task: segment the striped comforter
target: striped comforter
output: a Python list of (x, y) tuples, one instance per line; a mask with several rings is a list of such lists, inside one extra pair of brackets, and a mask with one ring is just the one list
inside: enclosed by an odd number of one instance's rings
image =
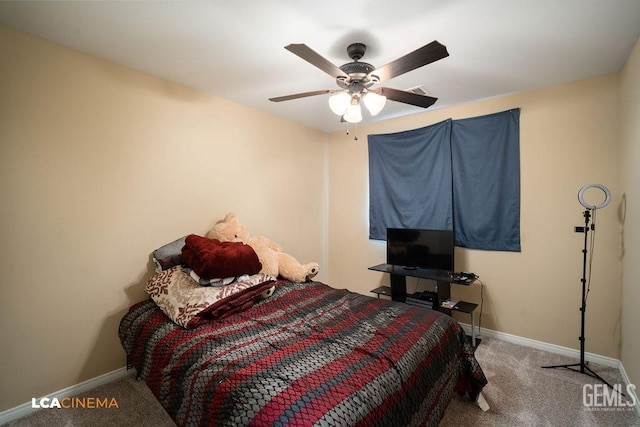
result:
[(274, 295), (243, 312), (189, 330), (172, 323), (151, 300), (135, 304), (120, 322), (119, 336), (129, 361), (176, 423), (182, 426), (209, 425), (239, 426), (250, 425), (323, 425), (340, 426), (363, 425), (399, 426), (406, 425), (437, 425), (453, 393), (468, 393), (473, 399), (487, 382), (459, 325), (449, 317), (438, 312), (334, 289), (319, 282), (301, 283), (279, 282)]

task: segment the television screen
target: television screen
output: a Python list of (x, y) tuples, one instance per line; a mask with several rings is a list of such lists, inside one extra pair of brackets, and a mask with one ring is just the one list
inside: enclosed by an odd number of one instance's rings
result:
[(454, 271), (454, 232), (449, 230), (403, 229), (399, 228), (387, 228), (387, 264), (390, 264), (407, 268), (418, 268)]

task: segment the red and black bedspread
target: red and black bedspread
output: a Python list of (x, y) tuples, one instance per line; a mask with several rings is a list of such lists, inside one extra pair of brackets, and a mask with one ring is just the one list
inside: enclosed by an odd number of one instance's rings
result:
[(437, 425), (452, 395), (457, 392), (476, 396), (487, 382), (476, 360), (461, 328), (452, 318), (437, 312), (334, 289), (318, 282), (300, 283), (279, 282), (273, 296), (240, 313), (189, 330), (175, 324), (150, 300), (134, 305), (121, 321), (119, 336), (130, 362), (177, 424), (182, 426), (203, 425), (323, 425), (340, 426), (363, 425)]

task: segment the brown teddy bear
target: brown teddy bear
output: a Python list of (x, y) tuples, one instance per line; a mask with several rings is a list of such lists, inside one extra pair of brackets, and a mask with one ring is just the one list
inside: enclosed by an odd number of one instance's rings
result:
[(207, 233), (206, 237), (218, 239), (222, 242), (229, 241), (238, 242), (242, 242), (251, 246), (256, 253), (262, 265), (262, 270), (259, 272), (275, 277), (280, 276), (294, 282), (305, 282), (316, 276), (319, 270), (319, 265), (316, 263), (301, 264), (298, 260), (283, 251), (282, 247), (264, 236), (258, 236), (250, 237), (248, 231), (239, 221), (233, 213), (228, 213), (224, 219), (218, 221), (211, 230)]

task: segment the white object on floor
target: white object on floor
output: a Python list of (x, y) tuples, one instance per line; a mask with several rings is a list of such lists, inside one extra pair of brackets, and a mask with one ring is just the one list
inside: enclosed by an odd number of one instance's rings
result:
[(477, 404), (483, 412), (489, 411), (490, 407), (481, 392), (478, 395), (476, 402)]

